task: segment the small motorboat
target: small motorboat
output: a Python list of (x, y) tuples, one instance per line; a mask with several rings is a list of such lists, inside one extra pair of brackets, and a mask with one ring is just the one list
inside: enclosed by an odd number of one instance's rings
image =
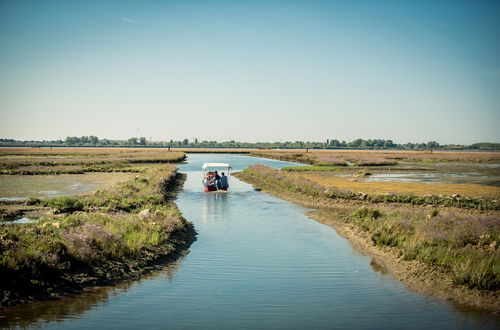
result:
[[(202, 167), (203, 172), (203, 176), (202, 183), (205, 192), (216, 191), (220, 190), (226, 192), (229, 186), (228, 181), (229, 183), (230, 172), (232, 169), (231, 165), (226, 163), (204, 163)], [(224, 172), (226, 179), (217, 178), (217, 175), (221, 177)]]

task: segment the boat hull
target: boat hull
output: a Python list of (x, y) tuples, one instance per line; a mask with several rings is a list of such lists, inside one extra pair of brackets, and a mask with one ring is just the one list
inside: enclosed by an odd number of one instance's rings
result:
[(204, 186), (204, 191), (206, 192), (215, 191), (217, 190), (215, 186)]
[(222, 187), (219, 189), (218, 189), (214, 186), (204, 186), (204, 191), (207, 192), (222, 190), (223, 191), (227, 191), (228, 187)]

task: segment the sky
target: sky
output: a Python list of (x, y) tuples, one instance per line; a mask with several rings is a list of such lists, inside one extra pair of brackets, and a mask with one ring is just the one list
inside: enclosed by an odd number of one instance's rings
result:
[(382, 1), (314, 1), (236, 1), (147, 1), (45, 1), (0, 0), (0, 137), (24, 140), (53, 140), (73, 136), (94, 135), (100, 138), (119, 139), (143, 136), (159, 141), (189, 139), (227, 141), (311, 141), (369, 139), (390, 139), (397, 143), (437, 141), (442, 144), (470, 144), (478, 142), (500, 142), (500, 1)]

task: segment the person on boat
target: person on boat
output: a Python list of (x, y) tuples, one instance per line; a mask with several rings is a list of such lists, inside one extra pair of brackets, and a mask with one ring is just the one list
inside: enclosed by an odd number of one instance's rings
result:
[(220, 188), (219, 189), (225, 190), (229, 187), (228, 180), (227, 176), (225, 176), (224, 172), (222, 172), (219, 180), (219, 184)]
[(218, 173), (218, 171), (215, 171), (214, 174), (214, 179), (217, 189), (220, 189), (220, 178), (221, 178)]
[(209, 171), (206, 175), (203, 181), (203, 184), (206, 186), (214, 186), (215, 184), (214, 180), (213, 179), (213, 173)]

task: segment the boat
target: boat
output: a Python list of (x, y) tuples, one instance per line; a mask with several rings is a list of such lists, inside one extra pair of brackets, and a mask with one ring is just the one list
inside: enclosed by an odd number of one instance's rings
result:
[(231, 165), (227, 163), (204, 163), (202, 167), (203, 175), (202, 184), (205, 192), (218, 191), (227, 191), (229, 185), (225, 186), (220, 186), (220, 183), (216, 182), (215, 175), (215, 171), (218, 171), (218, 173), (224, 172), (227, 177), (227, 181), (229, 182), (230, 173), (232, 169)]

